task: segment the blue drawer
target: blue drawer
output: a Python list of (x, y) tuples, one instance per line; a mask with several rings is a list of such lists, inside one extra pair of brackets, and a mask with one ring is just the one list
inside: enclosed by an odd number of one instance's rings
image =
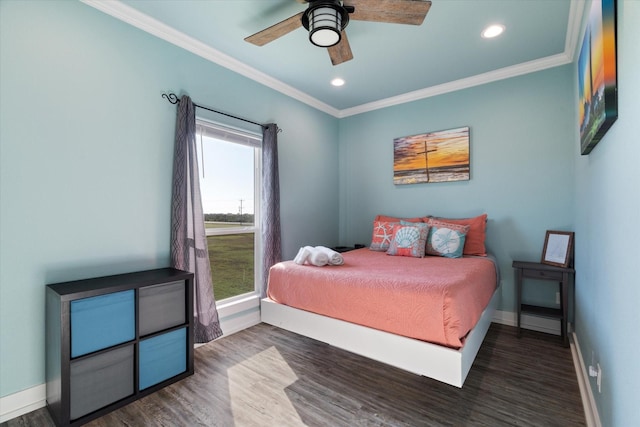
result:
[(73, 358), (135, 339), (135, 290), (130, 290), (71, 301), (71, 357)]
[(186, 371), (187, 367), (187, 341), (187, 328), (183, 328), (154, 337), (140, 342), (139, 367), (139, 389), (142, 390)]

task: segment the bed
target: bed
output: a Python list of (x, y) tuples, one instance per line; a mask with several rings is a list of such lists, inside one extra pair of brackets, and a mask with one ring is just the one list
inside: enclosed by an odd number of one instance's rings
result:
[(495, 261), (491, 256), (466, 256), (454, 259), (435, 256), (421, 258), (394, 256), (364, 248), (344, 253), (344, 265), (317, 267), (287, 261), (276, 264), (270, 270), (267, 297), (261, 301), (262, 321), (396, 367), (458, 387), (462, 387), (488, 329), (499, 300), (498, 277)]

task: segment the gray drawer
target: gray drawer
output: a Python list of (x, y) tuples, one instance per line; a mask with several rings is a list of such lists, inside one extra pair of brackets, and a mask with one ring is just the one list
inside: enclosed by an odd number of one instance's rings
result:
[(181, 325), (186, 322), (186, 290), (184, 281), (175, 282), (144, 287), (139, 289), (139, 335), (143, 336), (175, 326)]
[(134, 391), (134, 345), (129, 345), (124, 347), (72, 362), (70, 368), (70, 419), (74, 420), (126, 397), (133, 395)]
[(523, 277), (536, 279), (547, 280), (554, 280), (561, 281), (563, 277), (563, 273), (561, 272), (544, 270), (534, 269), (523, 269)]

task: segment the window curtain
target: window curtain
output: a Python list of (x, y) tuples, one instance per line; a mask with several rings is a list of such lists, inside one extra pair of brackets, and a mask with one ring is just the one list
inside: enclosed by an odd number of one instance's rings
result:
[(195, 107), (189, 96), (182, 96), (178, 106), (175, 136), (171, 222), (171, 244), (170, 251), (172, 267), (194, 273), (194, 339), (196, 343), (206, 343), (222, 335), (214, 297), (210, 267), (199, 183), (196, 149)]
[(261, 299), (266, 297), (268, 277), (270, 267), (281, 261), (282, 256), (281, 243), (280, 210), (280, 197), (278, 163), (277, 138), (278, 128), (276, 124), (263, 125), (262, 164), (262, 190), (261, 194), (262, 226), (262, 243), (263, 247), (262, 266), (263, 271), (260, 292)]

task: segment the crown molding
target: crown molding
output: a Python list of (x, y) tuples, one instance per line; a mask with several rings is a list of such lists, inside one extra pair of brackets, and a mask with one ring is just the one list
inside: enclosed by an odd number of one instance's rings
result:
[(565, 44), (563, 53), (558, 54), (504, 68), (462, 79), (431, 87), (376, 101), (351, 108), (340, 110), (339, 118), (345, 117), (431, 97), (460, 90), (493, 82), (567, 64), (573, 62), (581, 38), (583, 17), (585, 6), (585, 0), (571, 0)]
[(582, 39), (584, 31), (583, 24), (585, 10), (589, 10), (586, 6), (591, 2), (583, 0), (571, 0), (570, 8), (567, 31), (565, 42), (565, 53), (571, 56), (571, 63), (575, 58), (577, 53), (580, 48), (580, 42)]
[(110, 1), (98, 0), (79, 0), (83, 3), (146, 32), (219, 65), (244, 76), (326, 113), (336, 117), (339, 117), (339, 110), (254, 68), (175, 29), (117, 0)]
[(536, 60), (527, 62), (462, 79), (410, 92), (400, 95), (376, 101), (340, 111), (340, 118), (346, 117), (396, 105), (402, 104), (427, 98), (460, 90), (493, 82), (566, 64), (572, 61), (565, 53), (563, 53)]
[(450, 82), (418, 90), (345, 109), (339, 110), (238, 60), (147, 15), (117, 0), (106, 1), (102, 0), (79, 0), (83, 3), (199, 56), (284, 94), (316, 109), (338, 118), (342, 118), (456, 91), (562, 65), (573, 62), (580, 37), (585, 4), (585, 0), (571, 0), (564, 53), (562, 53)]

